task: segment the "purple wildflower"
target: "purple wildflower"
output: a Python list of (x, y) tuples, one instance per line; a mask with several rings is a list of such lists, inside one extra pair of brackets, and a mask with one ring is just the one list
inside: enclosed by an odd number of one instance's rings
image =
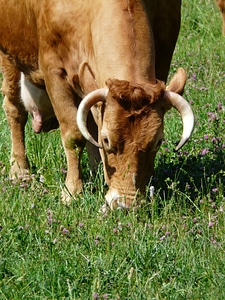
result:
[(67, 173), (67, 170), (63, 168), (61, 168), (62, 173), (65, 174)]
[(99, 295), (95, 292), (93, 295), (93, 299), (99, 299)]
[(68, 235), (70, 232), (68, 229), (64, 228), (63, 227), (62, 232), (64, 235)]
[(45, 188), (42, 192), (43, 195), (48, 193), (48, 190), (46, 189)]
[(211, 238), (211, 242), (214, 244), (218, 243), (217, 242), (214, 238)]
[(217, 109), (220, 110), (222, 109), (222, 103), (220, 101), (217, 105)]
[(201, 151), (201, 155), (204, 156), (208, 153), (209, 153), (209, 148), (206, 148)]
[(210, 221), (208, 224), (209, 229), (210, 228), (214, 226), (214, 223)]

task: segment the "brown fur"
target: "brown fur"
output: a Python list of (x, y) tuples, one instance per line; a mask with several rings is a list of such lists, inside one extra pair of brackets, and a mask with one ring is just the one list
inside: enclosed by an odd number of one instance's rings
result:
[(158, 81), (154, 84), (148, 83), (140, 85), (141, 84), (133, 84), (125, 80), (121, 81), (116, 79), (107, 79), (106, 83), (113, 98), (117, 99), (118, 103), (122, 106), (124, 110), (128, 111), (132, 115), (139, 115), (143, 112), (147, 113), (151, 108), (151, 104), (157, 101), (159, 97), (165, 89), (165, 85), (162, 82)]
[(217, 4), (220, 9), (222, 16), (223, 23), (222, 28), (222, 32), (224, 36), (225, 34), (225, 0), (216, 0)]
[[(84, 1), (74, 0), (35, 0), (0, 0), (0, 52), (2, 56), (4, 107), (12, 134), (11, 177), (27, 175), (29, 171), (29, 165), (25, 150), (24, 131), (27, 115), (20, 98), (20, 72), (23, 72), (28, 80), (37, 87), (46, 90), (60, 126), (62, 140), (66, 155), (68, 167), (65, 190), (62, 197), (65, 202), (70, 200), (69, 194), (79, 193), (82, 189), (80, 158), (85, 142), (76, 124), (76, 112), (81, 98), (94, 89), (104, 87), (107, 78), (115, 78), (120, 81), (107, 81), (110, 92), (102, 111), (102, 116), (98, 117), (98, 110), (93, 111), (95, 119), (98, 123), (100, 139), (106, 144), (102, 156), (105, 167), (106, 180), (120, 190), (122, 195), (129, 193), (133, 195), (139, 187), (142, 191), (153, 170), (154, 157), (163, 134), (163, 115), (168, 108), (163, 96), (164, 87), (157, 79), (166, 81), (172, 56), (180, 26), (180, 0), (171, 1), (145, 0), (128, 0), (116, 1), (88, 0)], [(104, 131), (109, 133), (112, 146), (107, 145), (107, 138), (104, 139)], [(120, 98), (122, 85), (125, 90)], [(115, 149), (119, 149), (118, 153), (112, 156)], [(134, 181), (131, 174), (136, 174)], [(92, 124), (91, 130), (96, 131)]]

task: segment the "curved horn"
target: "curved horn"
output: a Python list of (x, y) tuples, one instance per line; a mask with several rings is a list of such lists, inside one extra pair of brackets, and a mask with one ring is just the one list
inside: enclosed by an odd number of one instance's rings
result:
[(191, 135), (192, 132), (194, 127), (194, 116), (191, 108), (189, 104), (183, 97), (176, 93), (170, 91), (166, 91), (168, 99), (173, 107), (177, 109), (177, 110), (180, 114), (182, 118), (183, 127), (183, 131), (182, 136), (180, 141), (175, 149), (175, 150), (179, 150), (187, 141)]
[(77, 124), (80, 131), (85, 138), (87, 140), (91, 143), (100, 148), (103, 147), (97, 143), (94, 139), (89, 132), (87, 128), (87, 117), (90, 110), (93, 105), (100, 101), (104, 101), (106, 97), (108, 92), (108, 88), (102, 88), (93, 91), (83, 98), (78, 108), (77, 115)]

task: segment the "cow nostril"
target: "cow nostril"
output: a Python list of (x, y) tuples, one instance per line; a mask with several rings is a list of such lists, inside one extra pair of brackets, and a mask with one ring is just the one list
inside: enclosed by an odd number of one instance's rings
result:
[(104, 138), (103, 141), (103, 143), (106, 144), (104, 145), (108, 147), (109, 146), (109, 142), (108, 138)]

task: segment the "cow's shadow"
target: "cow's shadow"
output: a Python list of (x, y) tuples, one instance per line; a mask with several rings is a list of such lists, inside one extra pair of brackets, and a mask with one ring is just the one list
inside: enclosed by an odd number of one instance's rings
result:
[(179, 191), (185, 195), (186, 194), (191, 201), (194, 201), (201, 196), (203, 199), (208, 197), (216, 191), (219, 187), (223, 187), (225, 184), (225, 162), (224, 149), (220, 148), (216, 150), (211, 150), (205, 155), (200, 154), (196, 155), (192, 154), (185, 155), (185, 153), (177, 153), (178, 157), (175, 162), (168, 162), (168, 156), (167, 154), (159, 156), (154, 175), (152, 183), (159, 195), (165, 199), (168, 199), (174, 191)]
[[(177, 205), (182, 208), (183, 203), (191, 209), (196, 209), (196, 205), (199, 205), (200, 199), (214, 199), (216, 194), (212, 189), (223, 188), (225, 185), (225, 164), (224, 149), (221, 147), (215, 151), (214, 149), (210, 150), (206, 155), (198, 154), (186, 154), (185, 152), (175, 153), (172, 155), (173, 159), (171, 159), (171, 153), (166, 153), (159, 155), (156, 160), (154, 175), (148, 186), (144, 203), (144, 211), (149, 217), (152, 213), (152, 200), (150, 197), (150, 186), (154, 185), (156, 205), (158, 213), (160, 214), (164, 206), (169, 203), (172, 197), (178, 198)], [(90, 177), (90, 173), (87, 171), (85, 178), (86, 185), (90, 187), (92, 193), (101, 194), (102, 196), (102, 200), (104, 200), (104, 196), (108, 188), (104, 180), (102, 163), (100, 163), (97, 173), (96, 173)], [(88, 159), (86, 155), (87, 159), (85, 163), (87, 164)]]

